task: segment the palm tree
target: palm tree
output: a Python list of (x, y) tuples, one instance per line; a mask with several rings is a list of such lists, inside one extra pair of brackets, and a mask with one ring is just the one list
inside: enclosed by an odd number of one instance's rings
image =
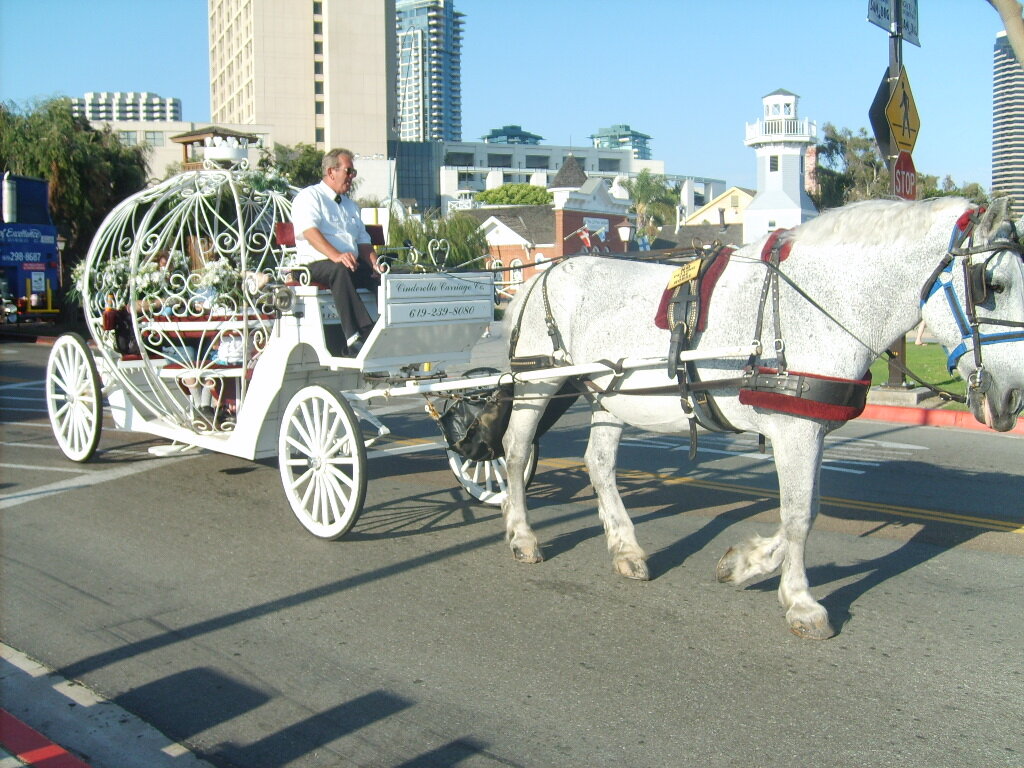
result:
[(637, 218), (637, 230), (653, 236), (658, 228), (671, 220), (675, 213), (678, 196), (663, 176), (651, 173), (648, 169), (643, 169), (636, 178), (623, 181), (622, 186), (630, 195), (633, 201), (632, 208)]

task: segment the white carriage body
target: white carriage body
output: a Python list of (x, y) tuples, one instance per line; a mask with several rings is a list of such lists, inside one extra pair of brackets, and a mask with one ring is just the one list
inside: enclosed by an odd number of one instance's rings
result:
[[(157, 435), (173, 441), (251, 459), (274, 456), (283, 405), (301, 388), (318, 383), (335, 392), (350, 393), (367, 389), (367, 371), (375, 383), (411, 378), (470, 360), (471, 349), (493, 318), (493, 275), (489, 273), (386, 273), (377, 292), (359, 291), (377, 323), (357, 357), (335, 357), (328, 350), (327, 337), (341, 327), (330, 291), (302, 283), (283, 287), (279, 281), (289, 275), (291, 249), (274, 241), (275, 225), (289, 220), (291, 189), (258, 188), (260, 175), (244, 170), (205, 170), (181, 174), (127, 199), (112, 212), (99, 231), (78, 278), (88, 326), (95, 343), (95, 360), (115, 423), (122, 428)], [(195, 391), (205, 388), (213, 405), (197, 415)]]

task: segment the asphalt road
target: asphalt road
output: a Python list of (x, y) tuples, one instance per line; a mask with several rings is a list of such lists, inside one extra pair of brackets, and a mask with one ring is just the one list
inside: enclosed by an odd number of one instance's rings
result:
[(429, 420), (417, 409), (387, 415), (395, 439), (370, 455), (370, 490), (362, 517), (342, 542), (322, 543), (305, 533), (286, 507), (276, 466), (212, 454), (158, 460), (148, 454), (149, 438), (106, 428), (95, 461), (72, 466), (56, 450), (42, 406), (43, 345), (0, 344), (0, 515), (0, 639), (103, 694), (216, 766), (734, 766), (739, 765), (1024, 766), (1024, 589), (1024, 437), (856, 421), (831, 437), (823, 477), (825, 504), (810, 541), (808, 562), (813, 591), (829, 609), (840, 635), (820, 644), (790, 636), (774, 594), (777, 578), (737, 588), (715, 583), (713, 565), (731, 543), (772, 530), (776, 512), (772, 466), (751, 437), (701, 436), (696, 463), (687, 461), (688, 440), (632, 432), (620, 454), (622, 492), (650, 558), (652, 581), (639, 584), (614, 577), (582, 463), (584, 413), (574, 410), (543, 442), (543, 458), (529, 496), (548, 561), (531, 567), (513, 562), (503, 542), (499, 511), (470, 502), (453, 481)]

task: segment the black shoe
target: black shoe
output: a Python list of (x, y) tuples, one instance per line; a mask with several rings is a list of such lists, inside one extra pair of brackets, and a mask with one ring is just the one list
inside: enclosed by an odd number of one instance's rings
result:
[(341, 357), (348, 356), (350, 353), (345, 337), (340, 325), (332, 325), (324, 327), (324, 339), (325, 345), (330, 355), (334, 357)]

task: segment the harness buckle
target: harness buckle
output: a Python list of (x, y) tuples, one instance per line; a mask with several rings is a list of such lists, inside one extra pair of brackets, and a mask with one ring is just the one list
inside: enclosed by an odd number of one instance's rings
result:
[(971, 390), (981, 394), (985, 394), (991, 386), (991, 376), (982, 365), (972, 371), (968, 378), (968, 383)]
[(774, 341), (774, 349), (776, 353), (783, 353), (785, 350), (785, 341), (781, 338), (776, 338)]

